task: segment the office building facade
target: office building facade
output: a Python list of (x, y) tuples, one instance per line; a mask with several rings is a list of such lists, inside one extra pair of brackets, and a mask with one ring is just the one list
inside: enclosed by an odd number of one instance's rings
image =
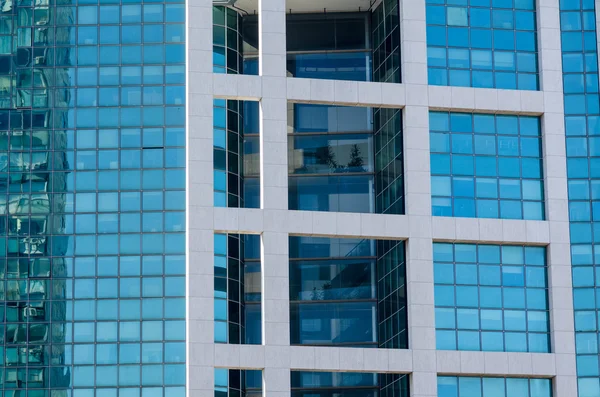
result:
[[(435, 396), (600, 396), (595, 268), (597, 257), (597, 148), (598, 74), (596, 5), (590, 0), (454, 0), (309, 2), (241, 0), (192, 6), (190, 28), (206, 39), (189, 42), (188, 148), (190, 241), (204, 241), (202, 250), (189, 245), (190, 297), (188, 324), (189, 393)], [(213, 29), (191, 20), (205, 20), (211, 6)], [(195, 292), (194, 285), (208, 285), (213, 278), (215, 290)], [(199, 358), (204, 348), (215, 354)]]
[(4, 397), (286, 397), (600, 397), (598, 266), (600, 262), (600, 108), (596, 0), (218, 0), (6, 0), (0, 3), (0, 201), (1, 297), (0, 391)]

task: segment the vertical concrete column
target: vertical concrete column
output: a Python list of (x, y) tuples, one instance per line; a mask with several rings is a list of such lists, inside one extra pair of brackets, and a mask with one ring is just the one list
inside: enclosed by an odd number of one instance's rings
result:
[(212, 212), (213, 200), (213, 139), (212, 135), (213, 119), (212, 64), (212, 0), (196, 0), (186, 2), (186, 27), (187, 31), (186, 50), (187, 103), (186, 112), (187, 200), (187, 243), (186, 295), (187, 329), (186, 341), (187, 347), (187, 362), (186, 377), (187, 397), (214, 397), (214, 369), (213, 364), (214, 316), (213, 301), (214, 297), (213, 242), (213, 216)]
[(263, 373), (263, 397), (290, 397), (290, 328), (289, 279), (289, 242), (287, 233), (272, 231), (266, 231), (262, 234), (261, 245), (261, 255), (262, 277), (261, 283), (262, 293), (261, 297), (262, 317), (262, 341), (265, 346), (265, 367)]
[(289, 309), (289, 243), (287, 233), (272, 231), (265, 231), (262, 236), (261, 243), (261, 253), (262, 275), (261, 285), (262, 289), (262, 340), (264, 345), (285, 346), (290, 346)]
[[(285, 0), (259, 0), (259, 73), (262, 77), (262, 91), (263, 95), (260, 105), (260, 196), (262, 209), (288, 210), (287, 130), (286, 27)], [(286, 397), (290, 395), (289, 347), (290, 343), (289, 312), (289, 253), (287, 233), (276, 230), (265, 231), (261, 238), (262, 294), (262, 341), (265, 346), (265, 367), (263, 373), (263, 397)]]
[(554, 397), (577, 396), (576, 362), (570, 250), (568, 199), (562, 75), (559, 0), (537, 0), (538, 42), (538, 53), (540, 69), (540, 85), (544, 95), (544, 114), (541, 121), (544, 158), (544, 185), (546, 201), (546, 218), (550, 224), (550, 243), (547, 250), (549, 304), (550, 308), (551, 342), (552, 352), (556, 353), (557, 375), (554, 382)]
[(406, 213), (409, 217), (409, 239), (407, 243), (407, 293), (409, 340), (409, 345), (413, 351), (413, 368), (410, 391), (412, 397), (428, 397), (437, 396), (436, 352), (432, 249), (431, 210), (428, 105), (425, 0), (401, 0), (400, 5), (401, 54), (402, 82), (405, 86), (406, 104), (403, 114), (404, 160)]
[(260, 190), (261, 209), (288, 209), (287, 134), (286, 34), (285, 0), (259, 0), (259, 73), (262, 77), (262, 91), (263, 95), (260, 105)]

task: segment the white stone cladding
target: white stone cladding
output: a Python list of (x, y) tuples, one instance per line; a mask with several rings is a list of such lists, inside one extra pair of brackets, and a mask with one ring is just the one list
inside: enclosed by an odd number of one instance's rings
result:
[[(188, 0), (187, 5), (187, 41), (188, 265), (187, 389), (189, 397), (214, 397), (214, 368), (263, 369), (263, 394), (267, 397), (288, 397), (290, 393), (290, 370), (390, 372), (410, 374), (411, 397), (437, 397), (437, 374), (510, 376), (553, 378), (554, 397), (573, 397), (577, 395), (570, 257), (559, 15), (558, 0), (537, 0), (538, 48), (541, 91), (526, 91), (434, 86), (427, 86), (427, 64), (425, 0), (400, 0), (401, 54), (402, 84), (305, 79), (286, 77), (285, 18), (285, 0), (259, 0), (260, 76), (212, 74), (212, 4), (211, 0)], [(407, 240), (407, 267), (409, 350), (290, 346), (288, 280), (288, 234), (330, 237), (358, 237)], [(331, 213), (287, 210), (287, 101), (315, 103), (403, 108), (406, 215)], [(552, 354), (490, 352), (436, 351), (432, 251), (432, 241), (547, 245), (548, 259)], [(523, 114), (541, 116), (545, 175), (546, 221), (431, 217), (428, 111), (439, 109), (487, 113)], [(215, 232), (261, 234), (263, 345), (226, 345), (213, 343), (213, 236)], [(239, 99), (260, 101), (260, 177), (261, 209), (213, 208), (213, 98)]]

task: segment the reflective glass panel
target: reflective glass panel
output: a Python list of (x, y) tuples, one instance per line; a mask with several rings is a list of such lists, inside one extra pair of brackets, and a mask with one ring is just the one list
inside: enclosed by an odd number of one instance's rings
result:
[(428, 76), (429, 84), (434, 85), (526, 90), (539, 90), (538, 78), (536, 18), (535, 0), (511, 1), (481, 1), (427, 0), (426, 14), (427, 24)]
[(545, 220), (541, 133), (538, 117), (503, 115), (435, 112), (430, 112), (431, 181), (432, 201), (432, 212), (434, 216), (443, 216)]
[(434, 243), (434, 269), (436, 324), (436, 338), (437, 348), (441, 350), (503, 351), (514, 352), (550, 352), (549, 331), (549, 318), (547, 296), (547, 281), (545, 251), (544, 247), (536, 247)]

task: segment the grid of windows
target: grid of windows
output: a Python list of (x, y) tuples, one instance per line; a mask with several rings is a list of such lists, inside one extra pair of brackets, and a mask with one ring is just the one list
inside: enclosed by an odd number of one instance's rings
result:
[(374, 120), (375, 166), (375, 212), (387, 214), (404, 214), (404, 168), (403, 156), (402, 113), (401, 109), (381, 108), (375, 108), (373, 114)]
[(435, 85), (480, 87), (504, 89), (538, 90), (537, 44), (535, 0), (427, 0), (427, 31), (429, 84)]
[(508, 246), (434, 243), (434, 270), (437, 348), (443, 350), (465, 350), (531, 352), (549, 352), (549, 321), (547, 295), (547, 283), (545, 249), (541, 247)]
[(600, 159), (600, 113), (598, 75), (598, 63), (596, 37), (596, 19), (593, 0), (574, 1), (560, 1), (560, 10), (566, 142), (572, 272), (576, 341), (578, 386), (580, 395), (584, 396), (600, 394), (598, 344), (599, 332), (597, 314), (600, 303), (597, 289), (600, 284), (600, 275), (596, 267), (600, 262)]
[(1, 363), (0, 387), (9, 395), (48, 396), (69, 396), (78, 392), (88, 396), (185, 396), (185, 161), (185, 5), (178, 1), (145, 3), (112, 1), (100, 3), (88, 0), (75, 7), (65, 3), (32, 2), (6, 3), (0, 12), (0, 78), (3, 88), (0, 103), (0, 267)]
[(438, 376), (438, 395), (445, 397), (552, 397), (552, 387), (550, 379), (518, 378), (467, 377)]
[(437, 112), (430, 112), (431, 179), (432, 199), (432, 211), (434, 216), (445, 216), (545, 220), (541, 140), (539, 118), (523, 116)]
[(388, 348), (408, 348), (406, 293), (406, 282), (405, 245), (404, 241), (384, 240), (377, 240), (377, 282), (379, 339), (379, 347)]

